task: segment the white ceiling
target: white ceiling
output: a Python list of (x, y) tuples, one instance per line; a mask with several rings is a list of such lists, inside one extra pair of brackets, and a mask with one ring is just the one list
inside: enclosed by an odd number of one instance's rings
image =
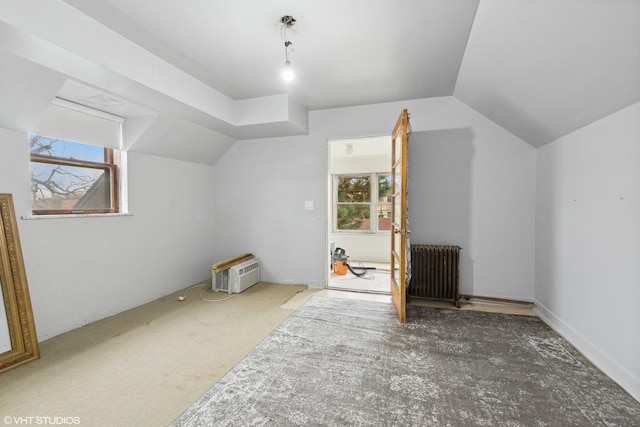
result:
[(541, 146), (607, 115), (640, 101), (640, 0), (489, 0), (480, 2), (454, 93), (457, 98), (533, 146)]
[[(328, 108), (448, 95), (452, 93), (478, 1), (406, 0), (401, 1), (381, 0), (291, 0), (269, 1), (260, 0), (238, 1), (186, 0), (178, 2), (170, 0), (66, 0), (70, 4), (225, 94), (234, 99), (251, 98), (288, 92), (294, 95), (306, 109)], [(280, 78), (285, 57), (279, 18), (285, 15), (294, 16), (298, 21), (287, 34), (295, 49), (290, 59), (296, 72), (296, 80), (289, 85)]]
[[(640, 100), (640, 0), (278, 0), (271, 1), (151, 0), (4, 0), (0, 5), (0, 126), (19, 129), (28, 128), (55, 94), (83, 103), (92, 100), (146, 125), (135, 132), (144, 151), (153, 152), (153, 142), (180, 131), (193, 133), (193, 152), (184, 141), (173, 149), (169, 142), (159, 141), (161, 154), (188, 160), (201, 159), (207, 145), (217, 144), (204, 161), (210, 163), (235, 139), (303, 134), (308, 131), (308, 110), (452, 95), (536, 148)], [(285, 55), (279, 17), (292, 14), (298, 23), (287, 33), (295, 51), (289, 56), (297, 76), (289, 85), (280, 78)]]

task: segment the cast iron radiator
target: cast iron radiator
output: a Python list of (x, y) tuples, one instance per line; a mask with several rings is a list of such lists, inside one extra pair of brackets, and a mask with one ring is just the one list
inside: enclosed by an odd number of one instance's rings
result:
[(411, 278), (407, 288), (407, 294), (411, 297), (450, 300), (459, 308), (459, 259), (460, 247), (448, 245), (433, 245), (413, 244), (411, 248)]

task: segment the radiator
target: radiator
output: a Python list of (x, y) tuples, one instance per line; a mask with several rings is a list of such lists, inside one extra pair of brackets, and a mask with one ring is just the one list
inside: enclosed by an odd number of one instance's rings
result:
[[(224, 291), (230, 293), (239, 293), (245, 290), (259, 281), (259, 264), (257, 259), (254, 258), (232, 267), (225, 271), (218, 273), (213, 273), (215, 276), (213, 280), (214, 287), (213, 288), (214, 291)], [(216, 276), (220, 275), (220, 281)]]
[(461, 248), (457, 246), (441, 245), (428, 245), (416, 244), (411, 246), (411, 278), (407, 288), (408, 296), (413, 297), (446, 300), (452, 300), (457, 308), (459, 305), (459, 253)]

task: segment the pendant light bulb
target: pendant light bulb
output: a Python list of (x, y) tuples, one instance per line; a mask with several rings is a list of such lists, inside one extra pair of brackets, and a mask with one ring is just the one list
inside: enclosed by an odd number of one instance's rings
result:
[(289, 82), (293, 80), (294, 76), (293, 70), (292, 70), (290, 61), (286, 60), (284, 67), (283, 78), (285, 81)]

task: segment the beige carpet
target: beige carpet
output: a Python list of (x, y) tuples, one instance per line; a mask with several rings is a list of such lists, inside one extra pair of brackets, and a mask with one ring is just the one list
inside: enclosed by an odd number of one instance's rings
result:
[[(83, 426), (166, 426), (206, 391), (300, 305), (293, 303), (280, 307), (297, 294), (305, 290), (307, 286), (293, 286), (259, 283), (233, 298), (222, 302), (206, 302), (199, 299), (200, 289), (191, 289), (185, 301), (179, 303), (177, 293), (118, 315), (53, 338), (40, 344), (42, 359), (2, 374), (0, 378), (0, 417), (24, 417), (77, 417)], [(206, 298), (227, 298), (227, 293), (208, 293)]]

